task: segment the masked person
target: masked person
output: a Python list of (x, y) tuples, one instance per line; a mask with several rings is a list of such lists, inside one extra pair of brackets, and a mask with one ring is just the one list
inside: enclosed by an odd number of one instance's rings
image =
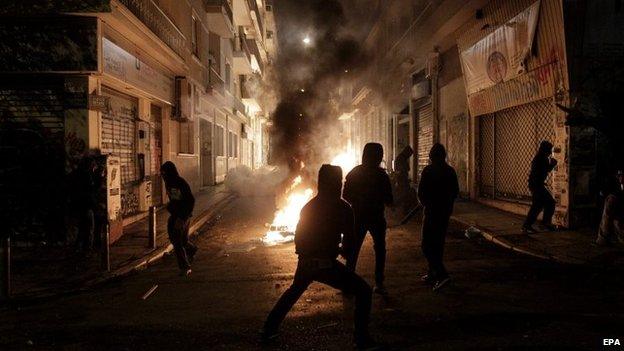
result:
[(621, 169), (616, 172), (616, 179), (617, 181), (614, 187), (609, 193), (605, 200), (603, 212), (598, 233), (597, 244), (603, 246), (611, 245), (619, 242), (624, 244), (624, 170)]
[(367, 283), (337, 260), (338, 255), (350, 250), (353, 244), (353, 214), (350, 206), (341, 199), (342, 181), (342, 172), (340, 166), (322, 165), (318, 177), (318, 194), (303, 207), (295, 235), (295, 244), (298, 262), (292, 285), (285, 291), (269, 314), (262, 330), (262, 341), (267, 341), (276, 337), (279, 326), (292, 307), (313, 281), (320, 282), (355, 296), (355, 342), (358, 348), (368, 348), (374, 344), (368, 333), (368, 325), (371, 306), (371, 289)]
[(552, 218), (554, 214), (556, 202), (547, 188), (545, 183), (549, 173), (553, 170), (557, 163), (555, 159), (551, 158), (553, 146), (549, 141), (544, 140), (540, 144), (538, 151), (531, 164), (531, 169), (528, 181), (529, 189), (532, 196), (532, 203), (522, 228), (523, 232), (528, 234), (532, 234), (538, 232), (532, 227), (536, 221), (539, 213), (543, 211), (542, 225), (548, 230), (553, 231), (556, 229), (552, 224)]
[(169, 201), (167, 208), (170, 215), (167, 225), (167, 229), (169, 237), (174, 249), (181, 275), (189, 275), (191, 272), (191, 263), (197, 250), (196, 246), (189, 242), (189, 227), (195, 201), (188, 183), (180, 176), (174, 163), (167, 161), (161, 167), (161, 174), (164, 181)]
[(437, 291), (449, 282), (450, 278), (443, 263), (443, 254), (446, 234), (455, 199), (457, 198), (459, 191), (458, 179), (455, 171), (446, 161), (446, 151), (443, 145), (438, 143), (433, 145), (429, 154), (430, 164), (423, 169), (418, 187), (418, 196), (421, 203), (424, 207), (424, 216), (422, 228), (422, 243), (421, 247), (429, 266), (428, 273), (421, 278), (424, 282), (433, 284), (433, 290)]
[(355, 271), (360, 250), (367, 232), (370, 232), (373, 239), (375, 255), (375, 292), (382, 294), (386, 293), (384, 285), (384, 275), (386, 255), (386, 221), (384, 213), (385, 205), (393, 204), (392, 186), (388, 175), (380, 165), (383, 158), (383, 148), (381, 144), (375, 143), (367, 143), (363, 149), (362, 164), (354, 168), (347, 176), (343, 195), (346, 201), (350, 203), (354, 211), (355, 225), (355, 243), (352, 251), (347, 256), (347, 267)]

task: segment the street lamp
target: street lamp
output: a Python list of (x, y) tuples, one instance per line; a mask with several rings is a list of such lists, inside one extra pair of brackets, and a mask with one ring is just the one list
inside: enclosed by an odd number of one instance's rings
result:
[(311, 44), (311, 40), (309, 36), (305, 36), (307, 37), (303, 38), (302, 42), (303, 42), (305, 46), (309, 46)]

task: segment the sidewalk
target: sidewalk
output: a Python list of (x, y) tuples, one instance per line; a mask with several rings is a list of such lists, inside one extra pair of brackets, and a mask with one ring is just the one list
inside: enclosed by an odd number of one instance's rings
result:
[(612, 266), (624, 263), (624, 249), (620, 247), (600, 247), (595, 245), (596, 231), (589, 228), (577, 230), (564, 230), (553, 232), (541, 232), (529, 235), (522, 233), (521, 228), (524, 218), (520, 216), (473, 202), (461, 201), (456, 203), (452, 219), (467, 226), (473, 226), (480, 230), (484, 238), (507, 249), (540, 258), (568, 264), (607, 265)]
[[(158, 260), (173, 250), (168, 240), (166, 229), (168, 214), (164, 208), (157, 212), (157, 236), (155, 249), (148, 248), (148, 218), (143, 219), (124, 227), (124, 235), (110, 247), (111, 272), (103, 272), (100, 268), (100, 256), (97, 252), (88, 258), (79, 258), (67, 247), (15, 248), (12, 260), (15, 268), (12, 279), (12, 297), (17, 299), (24, 298), (35, 298), (84, 289), (111, 279), (123, 276), (142, 268)], [(191, 236), (195, 234), (202, 226), (216, 219), (221, 211), (230, 203), (234, 196), (225, 190), (223, 184), (205, 189), (195, 194), (196, 202), (190, 229)]]

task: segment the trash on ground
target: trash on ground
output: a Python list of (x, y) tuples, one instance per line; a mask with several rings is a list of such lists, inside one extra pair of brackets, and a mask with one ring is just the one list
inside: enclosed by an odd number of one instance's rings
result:
[(155, 292), (159, 285), (155, 284), (142, 296), (142, 300), (146, 300), (148, 298)]
[(477, 228), (473, 226), (472, 226), (465, 230), (465, 237), (469, 239), (479, 236), (481, 233), (481, 231)]

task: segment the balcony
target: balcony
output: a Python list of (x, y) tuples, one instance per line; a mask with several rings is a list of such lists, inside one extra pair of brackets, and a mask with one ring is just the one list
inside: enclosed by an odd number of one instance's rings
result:
[(210, 67), (209, 72), (209, 83), (208, 85), (210, 93), (214, 93), (215, 92), (221, 95), (221, 96), (225, 96), (225, 83), (221, 76), (217, 73), (213, 67)]
[(117, 0), (122, 4), (160, 39), (180, 57), (184, 57), (185, 38), (178, 28), (160, 8), (151, 0)]
[(248, 110), (251, 111), (259, 111), (261, 110), (259, 102), (256, 97), (253, 93), (250, 87), (253, 80), (258, 81), (262, 78), (257, 74), (246, 76), (244, 77), (246, 78), (241, 80), (241, 98), (244, 104), (249, 107)]
[(213, 32), (224, 38), (234, 38), (234, 26), (233, 11), (229, 0), (204, 0), (208, 19), (208, 27)]
[(236, 25), (243, 26), (252, 26), (250, 2), (249, 0), (232, 0), (233, 4), (233, 13)]
[(233, 58), (234, 65), (233, 69), (236, 74), (243, 75), (252, 74), (253, 72), (251, 61), (251, 53), (247, 43), (246, 37), (242, 31), (235, 38)]

